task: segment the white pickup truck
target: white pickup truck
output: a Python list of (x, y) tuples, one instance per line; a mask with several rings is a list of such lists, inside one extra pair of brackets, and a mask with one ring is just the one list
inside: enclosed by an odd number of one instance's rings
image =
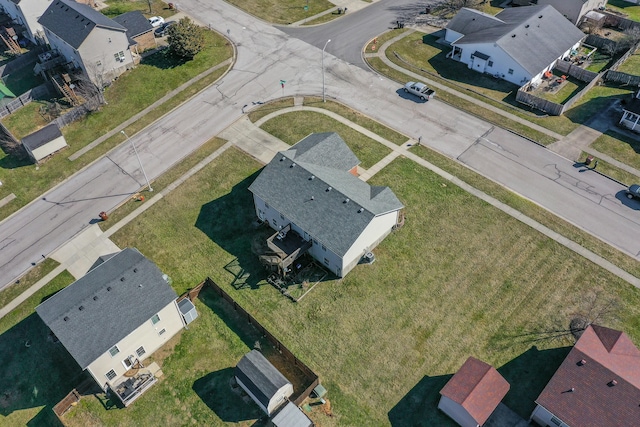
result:
[(407, 93), (411, 93), (417, 96), (422, 100), (425, 101), (434, 97), (435, 95), (435, 90), (428, 88), (425, 84), (418, 82), (407, 82), (403, 90)]

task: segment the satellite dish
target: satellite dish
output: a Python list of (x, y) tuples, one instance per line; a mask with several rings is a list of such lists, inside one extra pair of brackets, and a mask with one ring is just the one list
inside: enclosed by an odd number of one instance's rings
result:
[(19, 37), (17, 35), (13, 35), (12, 38), (14, 40), (18, 40)]

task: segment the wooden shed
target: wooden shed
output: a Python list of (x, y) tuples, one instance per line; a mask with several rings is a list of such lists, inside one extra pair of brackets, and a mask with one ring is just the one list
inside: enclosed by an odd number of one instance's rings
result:
[(65, 139), (57, 125), (55, 123), (51, 123), (43, 128), (23, 138), (21, 142), (26, 151), (36, 164), (47, 157), (64, 148), (68, 147)]
[(510, 385), (491, 365), (470, 356), (456, 374), (451, 378), (440, 392), (441, 396), (438, 407), (458, 424), (463, 427), (478, 427), (484, 425), (509, 390)]
[(293, 393), (293, 386), (258, 350), (253, 350), (242, 358), (235, 368), (235, 378), (237, 382), (242, 388), (258, 405), (267, 415), (272, 415)]

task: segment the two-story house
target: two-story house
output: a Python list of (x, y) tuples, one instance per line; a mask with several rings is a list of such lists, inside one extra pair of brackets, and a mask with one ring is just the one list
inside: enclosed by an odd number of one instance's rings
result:
[(0, 0), (0, 6), (5, 13), (11, 17), (15, 22), (24, 27), (23, 36), (36, 44), (45, 44), (46, 41), (43, 29), (38, 20), (51, 3), (51, 0)]

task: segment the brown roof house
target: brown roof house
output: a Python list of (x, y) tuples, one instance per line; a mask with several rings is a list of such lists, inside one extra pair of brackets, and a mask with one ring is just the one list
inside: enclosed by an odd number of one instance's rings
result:
[(583, 333), (536, 401), (537, 405), (531, 416), (531, 420), (542, 426), (563, 427), (640, 426), (640, 351), (625, 333), (601, 326), (591, 325)]
[(483, 425), (495, 410), (510, 388), (509, 383), (490, 365), (473, 357), (469, 357), (459, 370), (448, 382), (440, 392), (441, 398), (437, 407), (463, 427), (478, 427)]
[(154, 29), (147, 18), (139, 11), (132, 11), (120, 15), (113, 18), (114, 21), (126, 28), (126, 34), (129, 40), (131, 50), (135, 63), (138, 64), (141, 58), (139, 54), (149, 49), (153, 49), (157, 47), (156, 39), (153, 31)]

